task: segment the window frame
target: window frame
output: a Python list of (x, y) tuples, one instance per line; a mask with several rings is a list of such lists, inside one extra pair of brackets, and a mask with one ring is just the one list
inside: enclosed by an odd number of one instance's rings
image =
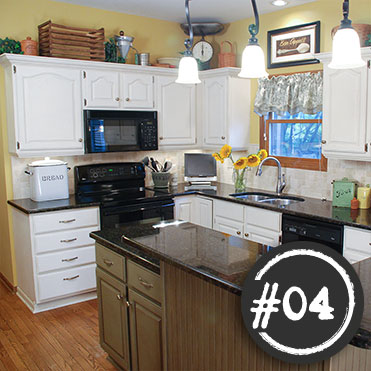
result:
[[(293, 157), (289, 157), (275, 156), (281, 163), (282, 167), (291, 168), (327, 172), (327, 159), (321, 152), (321, 159), (312, 159)], [(270, 123), (274, 124), (285, 123), (319, 123), (323, 124), (323, 119), (292, 119), (272, 120), (272, 113), (269, 113), (268, 119), (266, 121), (264, 116), (260, 116), (260, 148), (265, 150), (269, 153), (269, 137), (270, 133), (269, 126), (270, 128)], [(264, 165), (272, 166), (276, 166), (275, 162), (271, 161), (267, 161)]]

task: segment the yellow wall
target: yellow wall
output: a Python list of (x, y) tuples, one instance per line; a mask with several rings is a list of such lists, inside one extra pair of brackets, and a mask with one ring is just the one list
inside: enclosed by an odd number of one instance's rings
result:
[[(332, 48), (331, 29), (339, 24), (342, 17), (342, 0), (318, 0), (315, 2), (291, 8), (287, 8), (270, 14), (264, 14), (260, 16), (260, 30), (258, 36), (259, 42), (267, 57), (267, 31), (317, 21), (321, 21), (321, 52), (330, 52)], [(240, 63), (242, 52), (248, 41), (249, 37), (248, 28), (249, 24), (254, 23), (254, 19), (251, 18), (231, 23), (224, 34), (218, 35), (214, 38), (215, 42), (219, 43), (224, 40), (229, 40), (235, 43), (235, 47), (237, 47), (237, 62)], [(350, 3), (350, 19), (355, 23), (366, 23), (371, 24), (371, 0), (352, 0)], [(258, 117), (253, 111), (253, 105), (257, 87), (257, 81), (252, 79), (251, 132), (251, 143), (259, 143)], [(321, 69), (323, 65), (317, 64), (311, 64), (297, 67), (269, 69), (267, 73), (276, 74), (288, 72), (303, 71)]]
[[(102, 10), (47, 0), (0, 0), (0, 38), (8, 37), (17, 40), (22, 40), (29, 36), (36, 40), (38, 39), (38, 25), (50, 19), (56, 23), (72, 26), (95, 28), (104, 27), (106, 39), (124, 30), (126, 35), (135, 37), (134, 46), (139, 52), (149, 52), (151, 56), (151, 63), (155, 63), (158, 57), (178, 57), (178, 52), (184, 50), (184, 35), (177, 23), (157, 20), (149, 18)], [(6, 201), (12, 198), (12, 187), (10, 158), (7, 149), (6, 119), (4, 89), (4, 78), (2, 69), (0, 69), (0, 190), (0, 272), (15, 286), (16, 280), (14, 256), (14, 250), (12, 246), (11, 218)], [(128, 63), (133, 63), (134, 52), (129, 53)]]

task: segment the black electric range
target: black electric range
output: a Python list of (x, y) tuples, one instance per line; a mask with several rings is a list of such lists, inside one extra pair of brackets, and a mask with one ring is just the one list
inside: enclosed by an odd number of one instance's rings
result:
[(100, 203), (101, 220), (101, 227), (112, 227), (131, 222), (157, 221), (173, 219), (174, 213), (174, 204), (172, 196), (165, 191), (158, 192), (154, 190), (145, 189), (145, 169), (142, 163), (127, 162), (123, 163), (94, 164), (74, 167), (75, 185), (75, 194), (77, 202), (96, 202)]

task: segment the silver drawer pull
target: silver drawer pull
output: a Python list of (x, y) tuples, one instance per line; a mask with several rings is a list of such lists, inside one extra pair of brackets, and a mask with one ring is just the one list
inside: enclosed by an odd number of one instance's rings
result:
[(144, 287), (149, 288), (153, 288), (153, 284), (150, 283), (144, 280), (139, 276), (138, 279), (139, 281)]
[(73, 239), (60, 240), (61, 243), (68, 243), (73, 242), (77, 240), (77, 238), (71, 238)]
[(60, 261), (65, 262), (70, 262), (78, 259), (78, 257), (72, 257), (74, 258), (63, 259)]
[(73, 280), (79, 277), (79, 275), (78, 275), (71, 277), (67, 278), (63, 278), (63, 280), (68, 281)]
[(59, 221), (59, 223), (64, 224), (71, 223), (77, 220), (75, 219), (71, 219), (69, 220), (65, 220)]
[(113, 262), (109, 260), (105, 259), (103, 259), (103, 262), (108, 266), (112, 266), (113, 264)]

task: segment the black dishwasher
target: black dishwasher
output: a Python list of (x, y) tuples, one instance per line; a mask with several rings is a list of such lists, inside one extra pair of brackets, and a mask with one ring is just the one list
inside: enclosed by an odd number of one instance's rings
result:
[(284, 243), (296, 241), (310, 241), (324, 244), (332, 248), (341, 254), (343, 254), (343, 226), (341, 225), (324, 222), (306, 218), (288, 215), (282, 215), (282, 242)]

